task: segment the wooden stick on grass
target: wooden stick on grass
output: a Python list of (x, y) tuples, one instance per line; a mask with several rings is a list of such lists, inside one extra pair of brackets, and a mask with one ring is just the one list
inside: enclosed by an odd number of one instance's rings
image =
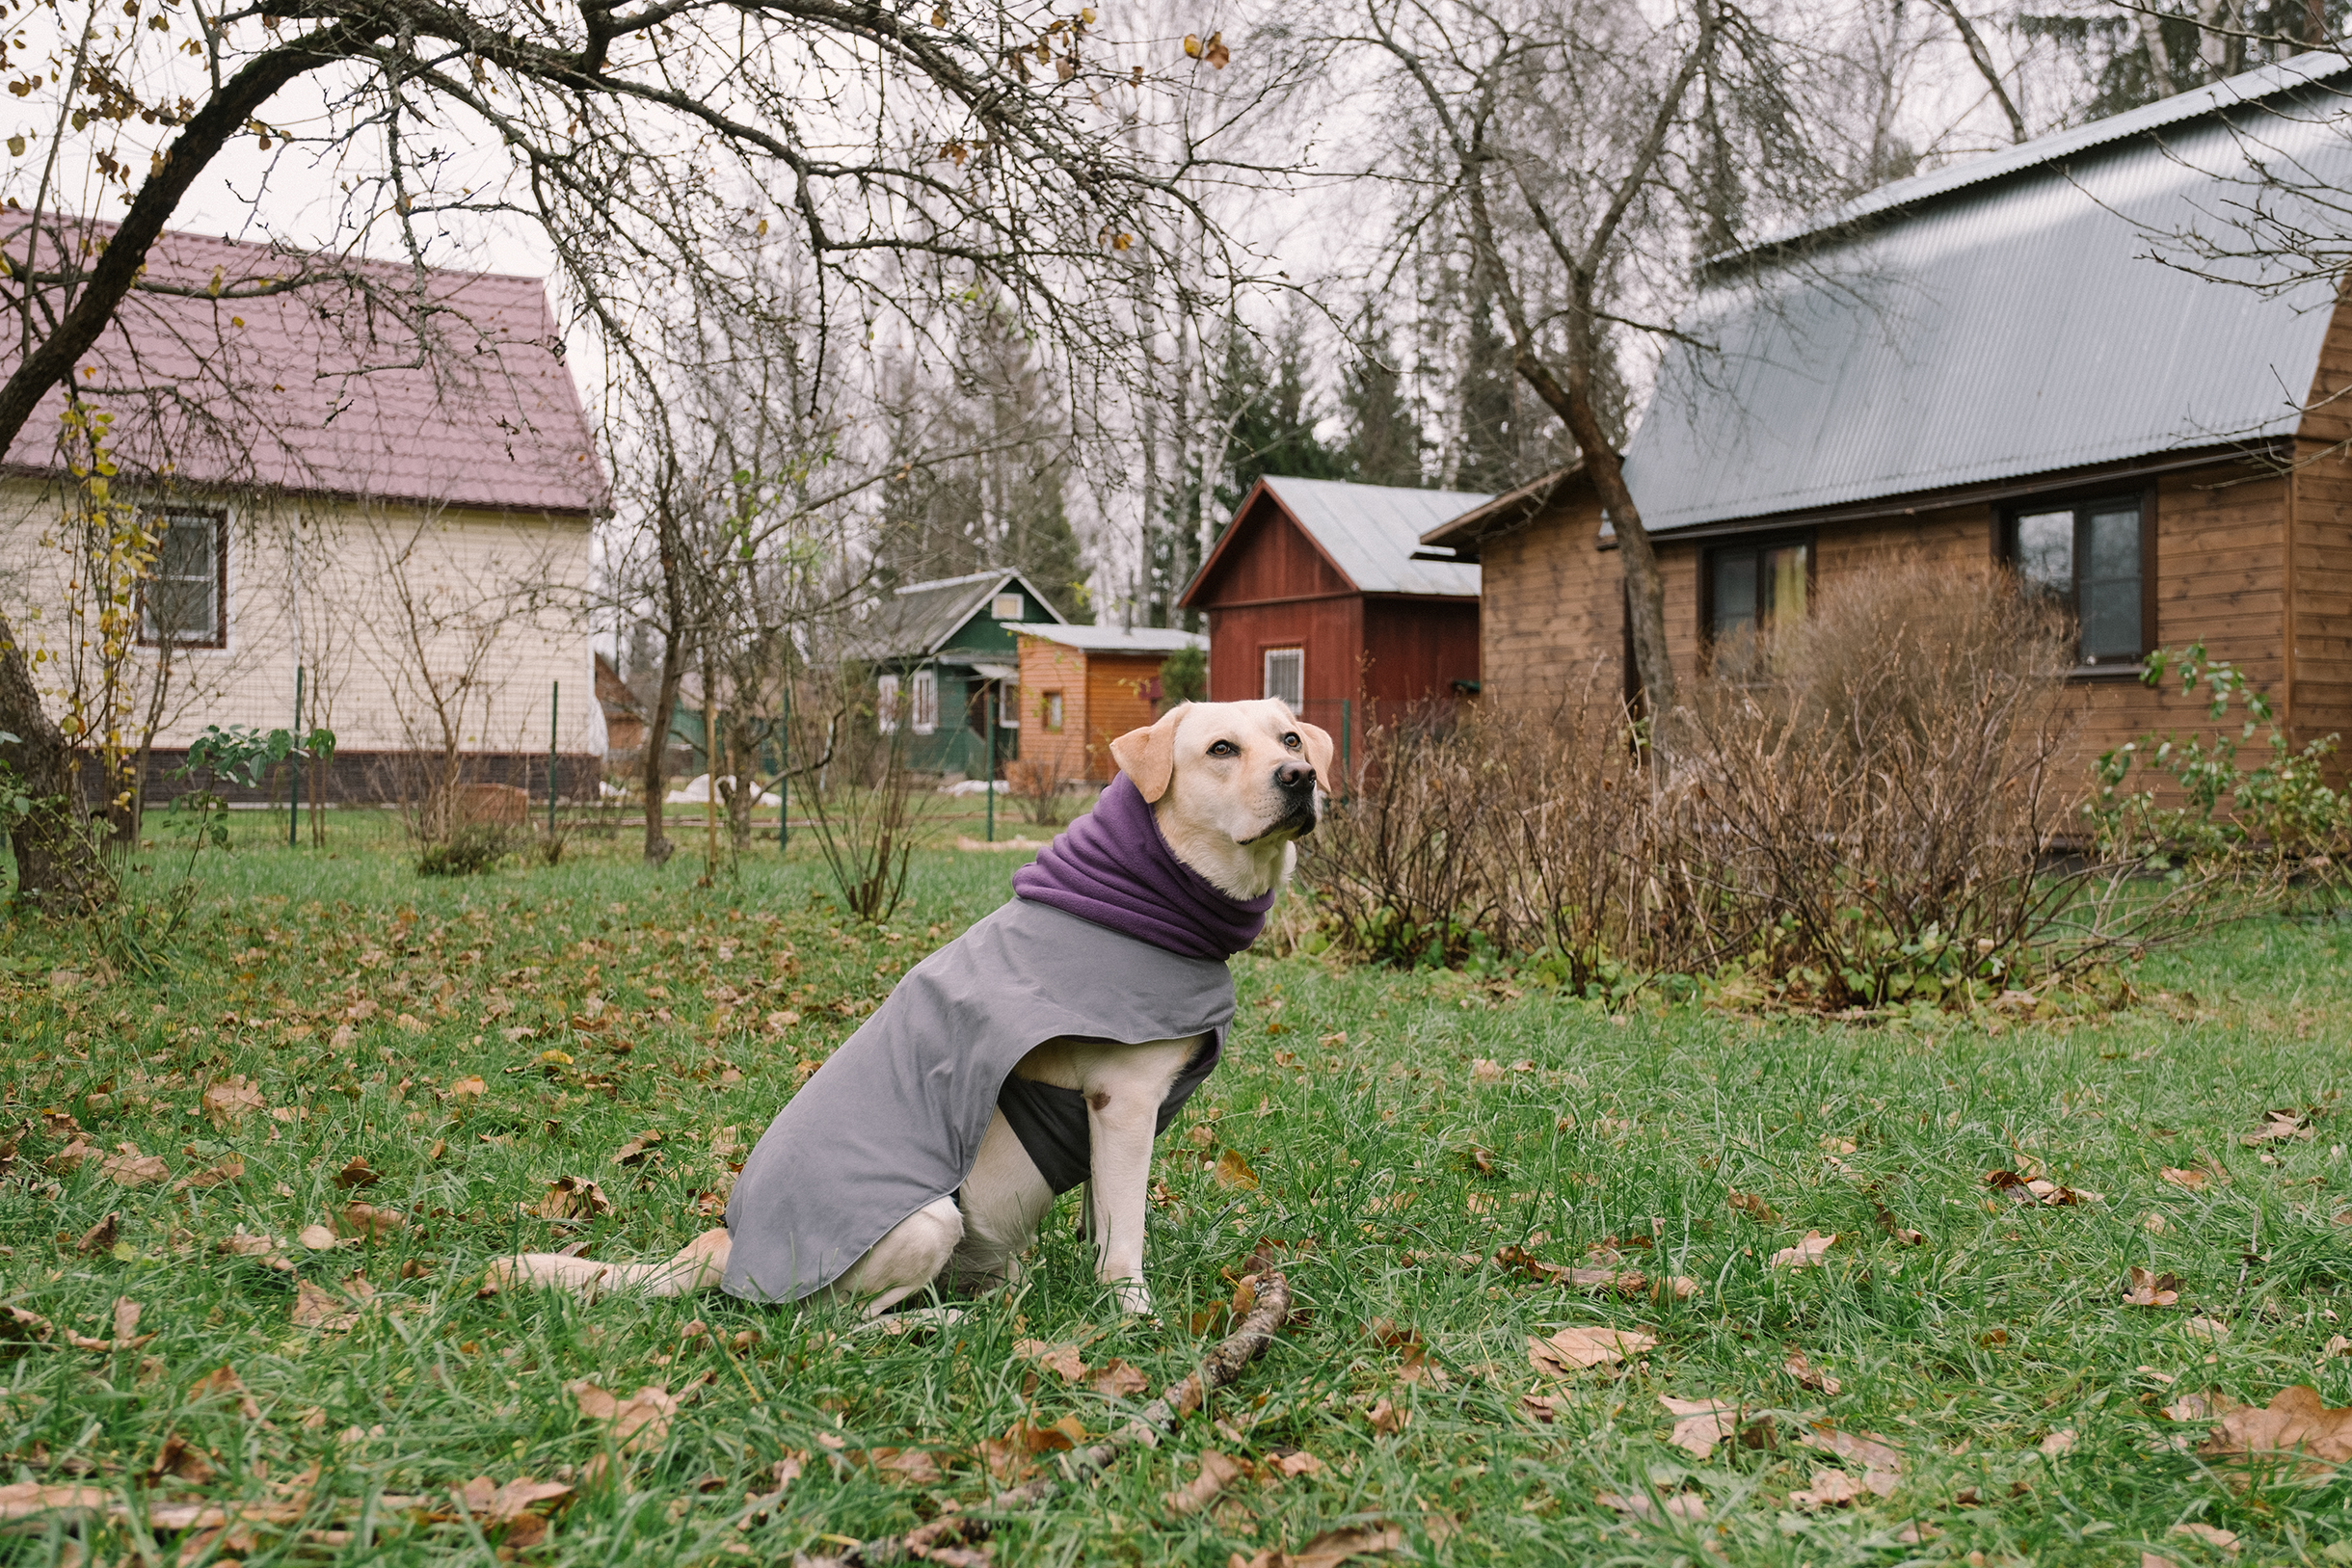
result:
[[(1257, 1278), (1255, 1301), (1239, 1325), (1210, 1350), (1195, 1369), (1102, 1442), (1069, 1451), (1063, 1461), (1064, 1475), (1073, 1482), (1101, 1473), (1130, 1447), (1156, 1447), (1162, 1434), (1173, 1431), (1184, 1416), (1201, 1407), (1209, 1393), (1234, 1383), (1249, 1363), (1265, 1353), (1290, 1312), (1292, 1295), (1283, 1273), (1270, 1272)], [(968, 1550), (950, 1543), (986, 1534), (990, 1522), (956, 1512), (903, 1534), (865, 1541), (833, 1557), (800, 1557), (803, 1568), (858, 1568), (917, 1558), (953, 1568), (976, 1568), (990, 1561), (985, 1552)], [(1060, 1479), (1048, 1475), (996, 1494), (986, 1505), (991, 1512), (1013, 1511), (1035, 1505), (1056, 1492)]]

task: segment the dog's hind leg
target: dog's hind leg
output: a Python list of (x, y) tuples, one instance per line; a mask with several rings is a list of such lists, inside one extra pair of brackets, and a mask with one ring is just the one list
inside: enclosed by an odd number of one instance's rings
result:
[(863, 1307), (864, 1316), (873, 1317), (928, 1285), (945, 1269), (964, 1236), (964, 1220), (952, 1197), (939, 1197), (894, 1227), (829, 1289), (836, 1298), (872, 1296)]
[(692, 1293), (716, 1286), (725, 1273), (731, 1248), (728, 1230), (719, 1227), (702, 1234), (670, 1260), (650, 1263), (612, 1263), (558, 1254), (522, 1254), (496, 1261), (489, 1271), (489, 1283), (502, 1289), (532, 1287), (567, 1289), (586, 1299), (621, 1290), (665, 1297)]
[(984, 1135), (973, 1168), (957, 1197), (966, 1230), (951, 1263), (952, 1278), (976, 1289), (994, 1289), (1019, 1277), (1019, 1258), (1035, 1243), (1039, 1224), (1054, 1203), (1054, 1193), (1002, 1111), (995, 1114)]

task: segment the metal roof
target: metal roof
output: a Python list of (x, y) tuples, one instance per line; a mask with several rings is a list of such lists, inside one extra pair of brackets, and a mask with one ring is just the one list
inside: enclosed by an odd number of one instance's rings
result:
[(1035, 637), (1082, 651), (1144, 654), (1172, 652), (1184, 649), (1207, 649), (1206, 635), (1170, 628), (1006, 623), (1003, 629), (1016, 634)]
[(1262, 482), (1359, 592), (1478, 598), (1481, 569), (1473, 564), (1414, 559), (1423, 534), (1493, 498), (1485, 494), (1267, 476)]
[(866, 626), (862, 642), (865, 657), (925, 656), (941, 652), (948, 640), (1006, 584), (1017, 582), (1048, 614), (1060, 615), (1049, 599), (1015, 570), (998, 569), (955, 577), (906, 585), (883, 601)]
[(2313, 79), (2352, 70), (2335, 55), (2332, 68), (2273, 66), (2151, 107), (1899, 185), (1856, 204), (1876, 219), (1738, 270), (1719, 267), (1683, 331), (1718, 346), (1715, 355), (1674, 344), (1627, 454), (1626, 478), (1653, 532), (1773, 515), (2289, 434), (2298, 426), (2335, 302), (2328, 281), (2288, 282), (2285, 267), (2257, 260), (2222, 264), (2233, 278), (2277, 284), (2275, 293), (2204, 279), (2152, 257), (2161, 234), (2191, 231), (2244, 245), (2234, 223), (2258, 198), (2273, 220), (2333, 233), (2326, 215), (2253, 175), (2255, 159), (2339, 191), (2352, 181), (2352, 141), (2343, 124), (2344, 93)]

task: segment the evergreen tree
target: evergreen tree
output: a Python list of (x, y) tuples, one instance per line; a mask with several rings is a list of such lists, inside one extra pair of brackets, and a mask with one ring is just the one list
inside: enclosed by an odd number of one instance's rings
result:
[(1425, 484), (1422, 431), (1403, 391), (1403, 375), (1391, 359), (1392, 345), (1376, 301), (1368, 305), (1358, 328), (1356, 352), (1344, 370), (1339, 399), (1348, 431), (1336, 454), (1345, 478), (1365, 484), (1416, 487)]

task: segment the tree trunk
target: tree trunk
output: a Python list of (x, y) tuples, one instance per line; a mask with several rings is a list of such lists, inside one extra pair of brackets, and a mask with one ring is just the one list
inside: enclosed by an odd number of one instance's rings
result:
[(660, 679), (649, 730), (643, 767), (646, 820), (644, 858), (655, 866), (664, 864), (676, 850), (664, 832), (667, 748), (684, 671), (684, 598), (677, 526), (666, 475), (655, 504), (656, 545), (663, 599), (662, 656)]
[(46, 716), (12, 626), (0, 618), (0, 728), (19, 738), (0, 751), (0, 760), (13, 767), (32, 808), (9, 834), (17, 876), (17, 897), (46, 914), (81, 914), (110, 903), (116, 890), (84, 821), (76, 776), (76, 756), (60, 728)]
[(1675, 677), (1667, 644), (1663, 587), (1654, 548), (1622, 474), (1621, 459), (1604, 432), (1589, 394), (1564, 386), (1534, 354), (1521, 350), (1514, 360), (1518, 372), (1566, 425), (1617, 535), (1628, 593), (1627, 603), (1637, 668), (1651, 714), (1660, 720), (1674, 712), (1678, 702)]

